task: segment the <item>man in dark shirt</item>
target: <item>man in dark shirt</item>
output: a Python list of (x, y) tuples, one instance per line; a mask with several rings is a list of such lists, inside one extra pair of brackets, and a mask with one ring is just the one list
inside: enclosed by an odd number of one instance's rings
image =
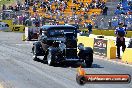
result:
[(88, 32), (88, 37), (92, 32), (92, 25), (90, 21), (88, 25), (87, 24)]
[(106, 15), (107, 15), (108, 6), (107, 8), (106, 5), (103, 9), (103, 13), (101, 14)]
[(116, 38), (117, 53), (117, 58), (120, 59), (120, 48), (122, 45), (122, 51), (124, 52), (126, 47), (125, 43), (125, 39), (126, 31), (123, 27), (123, 23), (119, 23), (119, 27), (116, 28), (115, 33), (117, 37)]
[(36, 19), (35, 24), (36, 27), (39, 27), (40, 26), (40, 22), (39, 19)]

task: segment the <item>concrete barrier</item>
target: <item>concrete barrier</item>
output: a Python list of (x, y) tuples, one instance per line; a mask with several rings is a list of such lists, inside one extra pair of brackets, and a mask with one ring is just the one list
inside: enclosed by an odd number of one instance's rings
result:
[(122, 56), (122, 61), (128, 63), (132, 63), (132, 48), (126, 48)]
[[(102, 30), (104, 29), (101, 30), (97, 29), (93, 29), (92, 34), (97, 35), (112, 36), (115, 36), (115, 30)], [(131, 38), (132, 36), (132, 31), (129, 31), (128, 29), (126, 36), (126, 37)], [(79, 29), (85, 33), (89, 32), (88, 31), (88, 29)]]
[(116, 47), (114, 41), (110, 39), (108, 39), (107, 44), (107, 58), (110, 59), (116, 59)]
[[(107, 40), (107, 52), (106, 50), (107, 54), (106, 57), (109, 59), (115, 59), (116, 57), (116, 47), (113, 40), (112, 39), (108, 39), (104, 38), (104, 40)], [(94, 46), (94, 42), (95, 38), (94, 37), (96, 36), (92, 37), (93, 36), (89, 37), (83, 36), (78, 36), (78, 44), (81, 43), (83, 43), (85, 47), (91, 47), (93, 50)]]
[(78, 44), (81, 43), (83, 43), (85, 47), (91, 47), (93, 50), (94, 42), (94, 38), (90, 37), (82, 36), (78, 36)]
[[(106, 57), (109, 59), (116, 59), (116, 49), (117, 49), (113, 39), (113, 37), (107, 37), (106, 39), (106, 37), (102, 39), (107, 40), (107, 53)], [(97, 39), (97, 36), (92, 36), (88, 37), (84, 36), (78, 36), (78, 44), (81, 43), (83, 43), (85, 47), (89, 47), (94, 48), (94, 40)], [(132, 56), (131, 58), (132, 54), (132, 48), (126, 48), (122, 56), (122, 60), (121, 58), (122, 62), (124, 62), (130, 64), (132, 64)]]
[(24, 32), (25, 30), (25, 26), (23, 25), (13, 25), (12, 31), (17, 32)]
[(1, 20), (0, 22), (3, 22), (8, 24), (10, 29), (10, 31), (12, 31), (13, 25), (13, 20)]
[(17, 32), (24, 32), (25, 30), (25, 26), (23, 25), (13, 25), (13, 20), (1, 20), (0, 22), (4, 22), (8, 24), (10, 29), (10, 31)]
[(25, 41), (26, 40), (25, 35), (24, 33), (22, 36), (22, 41)]

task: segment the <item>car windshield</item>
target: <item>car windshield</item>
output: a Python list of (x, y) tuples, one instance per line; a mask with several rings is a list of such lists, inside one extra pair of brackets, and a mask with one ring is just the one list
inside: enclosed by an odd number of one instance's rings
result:
[(49, 35), (52, 37), (64, 37), (64, 31), (62, 30), (50, 30)]
[(49, 31), (49, 35), (52, 37), (65, 37), (63, 36), (67, 33), (74, 33), (74, 30), (66, 29), (54, 30), (53, 29)]

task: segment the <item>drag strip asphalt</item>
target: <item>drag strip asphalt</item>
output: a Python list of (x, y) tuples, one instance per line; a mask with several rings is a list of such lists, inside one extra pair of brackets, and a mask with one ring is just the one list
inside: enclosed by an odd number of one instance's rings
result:
[[(39, 62), (33, 60), (31, 51), (32, 43), (33, 42), (26, 42), (21, 40), (22, 34), (23, 33), (5, 32), (0, 32), (0, 88), (2, 87), (5, 88), (132, 88), (132, 82), (129, 84), (87, 84), (83, 86), (78, 85), (76, 82), (77, 67), (69, 67), (71, 66), (65, 67), (60, 67), (62, 66), (55, 67), (49, 66), (46, 64)], [(88, 74), (128, 74), (132, 75), (132, 67), (114, 63), (115, 62), (110, 62), (105, 60), (97, 59), (100, 57), (95, 57), (94, 60), (92, 68), (84, 68)]]

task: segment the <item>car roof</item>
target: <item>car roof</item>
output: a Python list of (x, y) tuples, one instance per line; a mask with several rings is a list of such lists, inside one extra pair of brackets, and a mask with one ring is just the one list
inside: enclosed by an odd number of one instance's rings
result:
[(70, 25), (45, 25), (41, 27), (43, 31), (44, 30), (46, 30), (55, 29), (53, 28), (58, 29), (56, 28), (61, 29), (59, 28), (67, 29), (67, 28), (76, 30), (76, 28), (74, 26)]

